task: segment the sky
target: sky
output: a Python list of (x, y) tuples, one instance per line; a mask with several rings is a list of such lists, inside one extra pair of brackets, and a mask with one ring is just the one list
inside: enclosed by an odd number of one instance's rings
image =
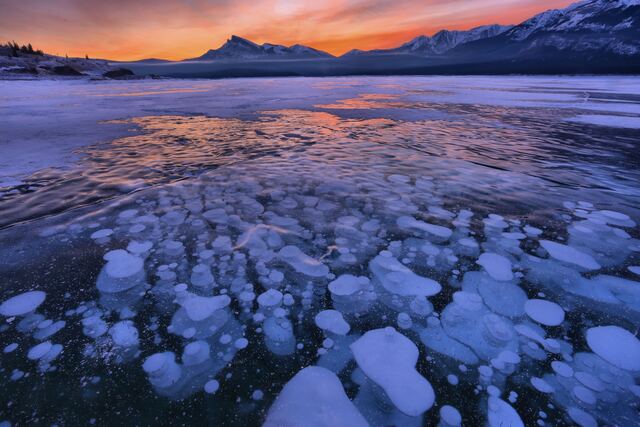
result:
[(34, 47), (53, 54), (122, 60), (134, 60), (146, 58), (181, 59), (199, 56), (210, 49), (219, 47), (232, 35), (237, 35), (261, 44), (266, 42), (287, 45), (300, 43), (338, 55), (353, 49), (371, 49), (395, 47), (419, 35), (430, 35), (442, 29), (466, 29), (485, 24), (516, 24), (546, 9), (566, 7), (572, 0), (235, 0), (0, 0), (0, 42), (14, 40), (21, 44), (31, 43)]

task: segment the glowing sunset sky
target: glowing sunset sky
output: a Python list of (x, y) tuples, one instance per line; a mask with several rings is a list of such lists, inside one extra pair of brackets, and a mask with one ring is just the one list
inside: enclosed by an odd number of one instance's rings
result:
[(394, 47), (420, 34), (430, 35), (441, 29), (468, 29), (474, 26), (493, 23), (516, 24), (545, 9), (566, 7), (572, 0), (257, 0), (243, 1), (221, 0), (0, 0), (0, 41), (15, 40), (20, 43), (31, 43), (37, 48), (60, 55), (96, 57), (123, 60), (151, 58), (181, 59), (200, 55), (209, 49), (219, 47), (232, 33), (259, 43), (267, 42), (287, 45), (301, 43), (339, 55), (353, 48), (366, 49)]

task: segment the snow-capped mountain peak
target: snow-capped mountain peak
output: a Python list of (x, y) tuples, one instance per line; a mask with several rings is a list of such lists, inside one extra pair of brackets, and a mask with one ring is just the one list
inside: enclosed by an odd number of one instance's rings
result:
[(430, 37), (423, 35), (417, 37), (409, 42), (404, 44), (395, 50), (402, 52), (415, 53), (419, 53), (429, 55), (438, 55), (446, 52), (461, 44), (473, 41), (496, 36), (510, 29), (512, 26), (504, 26), (495, 24), (477, 27), (467, 31), (449, 30), (442, 30)]
[[(558, 55), (558, 52), (585, 55), (604, 54), (621, 55), (627, 57), (640, 54), (640, 0), (582, 0), (563, 9), (545, 11), (525, 21), (502, 34), (496, 40), (481, 47), (491, 49), (486, 53), (499, 52), (503, 56), (520, 56), (524, 55), (529, 57), (552, 54)], [(467, 55), (479, 53), (480, 46), (475, 44), (471, 46), (464, 46), (455, 53)]]
[(290, 47), (275, 44), (267, 43), (260, 45), (241, 37), (233, 35), (219, 48), (210, 50), (200, 57), (194, 59), (201, 60), (228, 59), (233, 59), (237, 60), (244, 59), (259, 59), (263, 58), (286, 59), (299, 59), (333, 57), (328, 53), (305, 46), (297, 44)]
[(217, 50), (210, 50), (207, 54), (214, 52), (219, 55), (234, 57), (235, 56), (239, 56), (258, 55), (261, 50), (260, 46), (244, 38), (233, 35)]
[[(564, 9), (546, 11), (535, 16), (510, 30), (507, 34), (512, 40), (522, 41), (539, 32), (563, 31), (567, 32), (590, 31), (599, 31), (615, 30), (615, 25), (610, 25), (613, 20), (618, 24), (619, 19), (615, 19), (615, 15), (624, 14), (628, 8), (640, 6), (640, 0), (584, 0), (573, 4)], [(634, 21), (632, 17), (629, 17), (630, 21)]]

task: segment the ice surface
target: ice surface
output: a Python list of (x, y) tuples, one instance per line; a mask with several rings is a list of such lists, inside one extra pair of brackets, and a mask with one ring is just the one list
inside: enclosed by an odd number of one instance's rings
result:
[(568, 121), (579, 123), (589, 124), (599, 126), (619, 128), (636, 129), (640, 129), (640, 117), (613, 115), (581, 115), (568, 119)]
[(565, 312), (558, 304), (549, 301), (538, 299), (530, 299), (525, 304), (525, 310), (528, 316), (535, 321), (544, 325), (551, 326), (559, 326), (564, 320)]
[[(274, 95), (268, 80), (227, 82), (215, 89), (204, 81), (195, 104), (171, 93), (152, 95), (124, 93), (134, 103), (118, 110), (100, 84), (78, 85), (68, 99), (81, 99), (88, 90), (103, 103), (105, 118), (124, 117), (162, 98), (162, 116), (140, 117), (126, 123), (129, 136), (105, 147), (91, 147), (80, 165), (93, 180), (107, 178), (91, 197), (103, 198), (105, 188), (139, 189), (133, 180), (150, 187), (127, 196), (107, 192), (108, 201), (22, 225), (3, 229), (2, 266), (11, 279), (1, 299), (33, 287), (32, 275), (40, 288), (56, 285), (56, 297), (42, 314), (31, 311), (2, 324), (3, 348), (20, 345), (2, 360), (7, 379), (30, 389), (51, 388), (50, 372), (82, 387), (93, 408), (119, 406), (106, 397), (141, 390), (140, 403), (125, 410), (136, 418), (148, 407), (162, 411), (170, 404), (183, 424), (194, 401), (205, 399), (216, 410), (206, 414), (214, 420), (238, 418), (255, 425), (264, 421), (264, 407), (296, 372), (313, 363), (330, 370), (342, 393), (371, 425), (457, 424), (447, 402), (475, 423), (514, 419), (513, 412), (494, 398), (519, 411), (525, 401), (530, 407), (519, 422), (552, 424), (580, 420), (621, 425), (634, 424), (637, 371), (619, 367), (620, 361), (579, 337), (589, 328), (615, 324), (633, 334), (640, 312), (640, 288), (636, 277), (638, 242), (635, 175), (622, 167), (636, 159), (621, 148), (632, 133), (579, 125), (561, 122), (563, 143), (549, 149), (545, 127), (577, 114), (573, 108), (623, 110), (633, 105), (615, 94), (630, 81), (587, 78), (559, 78), (406, 79), (296, 79), (293, 85), (343, 85), (337, 89), (323, 89), (327, 98), (363, 93), (350, 101), (363, 106), (339, 110), (339, 105), (309, 105), (315, 96), (273, 102), (246, 95), (255, 84)], [(373, 367), (357, 358), (352, 346), (388, 325), (396, 326), (404, 338), (394, 345), (370, 344), (387, 358)], [(0, 194), (12, 203), (34, 197), (32, 206), (56, 205), (46, 178), (20, 194)], [(391, 120), (388, 111), (418, 100), (419, 109), (446, 109), (437, 119), (414, 116)], [(65, 340), (65, 358), (56, 343), (35, 363), (24, 363), (24, 352), (55, 335), (55, 341)], [(74, 411), (64, 404), (45, 411), (38, 404), (30, 417), (52, 425)], [(420, 414), (428, 397), (419, 378), (428, 377), (438, 396), (440, 413)], [(623, 337), (610, 346), (618, 354), (633, 354), (637, 342)], [(424, 357), (395, 365), (405, 352), (405, 339)], [(606, 80), (612, 87), (583, 103), (579, 98)], [(395, 388), (400, 378), (418, 391), (407, 397)], [(25, 403), (15, 399), (16, 424), (24, 423)], [(92, 378), (119, 363), (108, 382)], [(429, 103), (443, 100), (474, 104), (473, 108)], [(217, 118), (226, 116), (248, 111), (254, 120)], [(105, 136), (94, 122), (73, 124)], [(113, 82), (114, 91), (147, 87)], [(250, 106), (233, 110), (232, 94)], [(349, 119), (360, 114), (381, 116), (376, 120)], [(29, 128), (10, 126), (8, 132), (32, 133)], [(275, 111), (285, 103), (308, 108)], [(514, 110), (513, 105), (558, 107)], [(157, 90), (175, 86), (176, 82), (157, 82)], [(441, 82), (445, 91), (434, 91), (429, 82)], [(255, 114), (258, 105), (279, 107)], [(549, 168), (550, 160), (563, 162), (561, 168)], [(85, 281), (97, 274), (96, 289)], [(367, 97), (383, 90), (388, 98)], [(481, 106), (487, 102), (504, 106), (498, 109)], [(574, 144), (580, 143), (581, 156), (575, 155)], [(149, 382), (138, 382), (143, 371)]]
[(282, 426), (301, 427), (365, 427), (369, 425), (347, 396), (338, 377), (330, 371), (321, 367), (311, 366), (301, 370), (290, 380), (286, 384), (269, 410), (263, 427), (278, 427)]
[(21, 316), (35, 311), (44, 301), (47, 293), (40, 291), (30, 291), (11, 297), (0, 304), (0, 314), (7, 317), (14, 316)]
[(490, 277), (486, 272), (466, 272), (462, 281), (462, 291), (478, 293), (482, 298), (485, 304), (494, 312), (508, 317), (518, 317), (523, 315), (525, 311), (524, 306), (527, 300), (526, 294), (518, 285), (505, 281), (497, 281)]
[(588, 329), (586, 333), (587, 342), (592, 351), (606, 361), (619, 368), (632, 371), (636, 371), (640, 370), (640, 340), (634, 335), (628, 331), (618, 326), (601, 326)]
[(477, 355), (467, 346), (448, 335), (442, 327), (439, 319), (435, 317), (430, 317), (427, 321), (427, 327), (420, 332), (420, 337), (423, 344), (427, 347), (461, 362), (473, 365), (479, 362)]
[(418, 349), (413, 342), (391, 327), (381, 329), (368, 331), (358, 340), (350, 346), (359, 367), (365, 374), (369, 378), (383, 389), (389, 398), (400, 411), (409, 416), (419, 416), (432, 406), (435, 400), (435, 394), (429, 382), (414, 369), (419, 355)]
[(506, 350), (518, 353), (517, 337), (513, 325), (508, 319), (491, 312), (483, 303), (482, 299), (478, 294), (464, 291), (454, 293), (454, 302), (448, 305), (442, 312), (441, 321), (444, 331), (452, 338), (471, 348), (481, 358), (490, 359), (495, 357)]

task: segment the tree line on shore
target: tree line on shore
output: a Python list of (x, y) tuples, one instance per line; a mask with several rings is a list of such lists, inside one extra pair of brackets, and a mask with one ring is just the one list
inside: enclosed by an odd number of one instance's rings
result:
[(20, 56), (21, 52), (23, 54), (39, 55), (40, 56), (44, 55), (43, 51), (39, 49), (34, 49), (31, 43), (21, 46), (17, 43), (15, 41), (11, 41), (1, 45), (0, 46), (4, 50), (9, 50), (9, 56), (13, 56), (15, 57)]

